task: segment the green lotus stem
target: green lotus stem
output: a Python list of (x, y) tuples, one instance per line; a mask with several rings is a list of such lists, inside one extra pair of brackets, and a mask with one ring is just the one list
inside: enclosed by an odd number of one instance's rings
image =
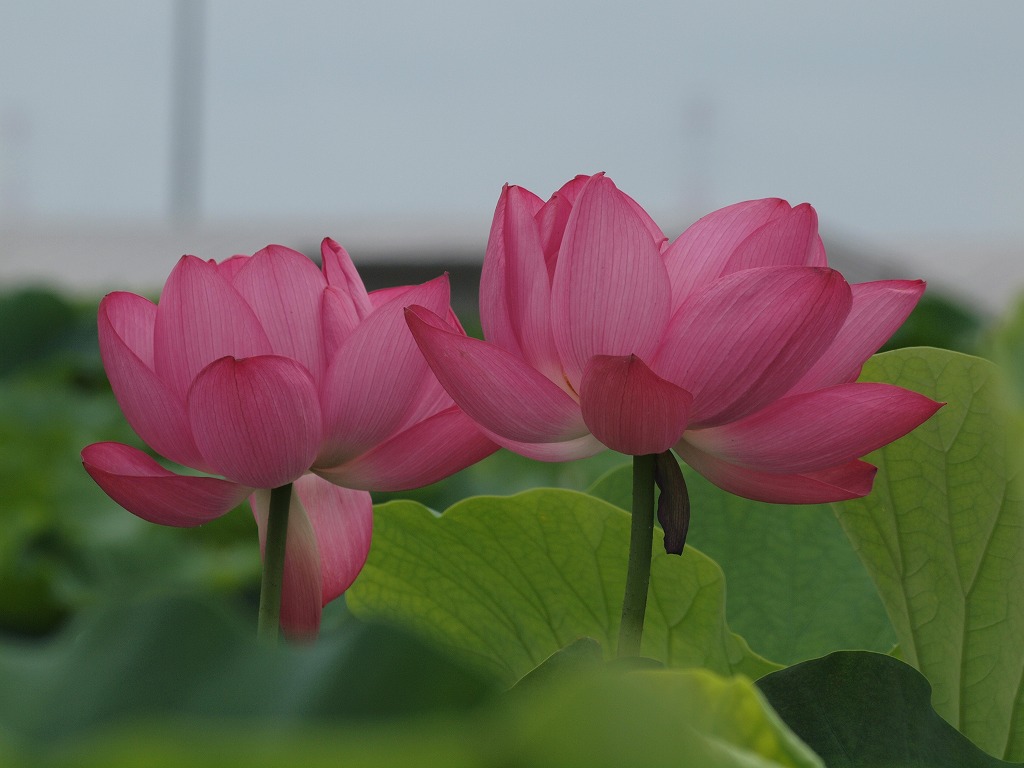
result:
[(653, 542), (655, 470), (656, 455), (633, 456), (633, 485), (632, 518), (626, 584), (623, 603), (618, 645), (618, 657), (634, 657), (640, 654), (641, 643), (650, 576)]
[(276, 645), (279, 635), (282, 591), (289, 513), (292, 483), (272, 489), (269, 510), (264, 555), (264, 563), (261, 586), (257, 635), (261, 639)]

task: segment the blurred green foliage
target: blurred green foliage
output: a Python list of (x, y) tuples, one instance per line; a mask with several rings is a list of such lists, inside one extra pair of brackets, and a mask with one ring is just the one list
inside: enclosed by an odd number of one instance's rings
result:
[(936, 347), (971, 354), (977, 354), (980, 335), (984, 326), (984, 319), (970, 308), (940, 294), (929, 292), (925, 293), (911, 314), (880, 351), (887, 351), (898, 348), (922, 346)]

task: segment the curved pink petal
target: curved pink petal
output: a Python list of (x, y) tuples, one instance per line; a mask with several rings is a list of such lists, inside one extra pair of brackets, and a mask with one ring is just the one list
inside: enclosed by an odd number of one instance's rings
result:
[(353, 315), (360, 321), (366, 318), (373, 308), (364, 284), (355, 266), (346, 250), (332, 238), (324, 238), (321, 245), (322, 270), (328, 285), (338, 290), (350, 300)]
[(592, 434), (588, 433), (580, 437), (556, 442), (526, 442), (511, 440), (481, 427), (483, 434), (505, 449), (534, 460), (549, 462), (562, 462), (588, 458), (607, 450), (606, 446)]
[(400, 491), (432, 484), (477, 462), (496, 451), (498, 446), (483, 435), (476, 423), (458, 407), (452, 406), (396, 434), (377, 447), (337, 467), (313, 469), (317, 474), (331, 482), (351, 488), (381, 491)]
[(226, 355), (241, 358), (272, 353), (271, 344), (257, 317), (240, 293), (232, 287), (214, 264), (205, 262), (193, 256), (184, 256), (171, 273), (164, 287), (157, 310), (154, 337), (154, 370), (183, 401), (194, 378), (206, 365)]
[(691, 427), (712, 426), (733, 421), (755, 412), (786, 393), (823, 353), (834, 338), (850, 310), (851, 289), (839, 273), (831, 269), (811, 267), (768, 267), (732, 273), (716, 282), (685, 305), (673, 319), (664, 342), (651, 366), (657, 374), (694, 394)]
[(823, 244), (818, 233), (818, 219), (815, 210), (807, 202), (791, 208), (778, 208), (774, 217), (746, 237), (735, 249), (725, 265), (722, 274), (753, 268), (772, 266), (808, 266), (823, 267), (827, 266)]
[(669, 318), (671, 291), (658, 246), (634, 209), (610, 180), (596, 175), (583, 188), (572, 209), (556, 266), (552, 290), (551, 319), (555, 342), (567, 377), (574, 386), (578, 385), (587, 361), (595, 355), (615, 355), (634, 354), (648, 360), (657, 347)]
[[(314, 639), (318, 631), (323, 606), (343, 593), (357, 577), (365, 562), (370, 546), (372, 527), (372, 502), (369, 493), (335, 486), (308, 473), (294, 483), (290, 503), (281, 606), (281, 624), (285, 633), (294, 639)], [(267, 521), (269, 516), (270, 491), (259, 490), (252, 494), (250, 501), (259, 531), (261, 553), (265, 553)]]
[(558, 189), (536, 212), (535, 219), (539, 228), (540, 237), (549, 279), (553, 279), (555, 266), (567, 223), (574, 202), (590, 177), (585, 175), (578, 175)]
[(905, 435), (933, 415), (942, 405), (918, 393), (887, 384), (854, 382), (781, 399), (745, 419), (709, 429), (692, 430), (685, 435), (687, 442), (699, 450), (738, 465), (769, 472), (801, 473), (836, 466), (862, 456)]
[(672, 287), (672, 310), (673, 314), (693, 294), (700, 291), (723, 275), (726, 265), (737, 247), (752, 233), (790, 207), (784, 200), (769, 198), (738, 203), (715, 211), (703, 217), (686, 229), (664, 252), (664, 260)]
[[(319, 630), (324, 600), (321, 557), (316, 535), (304, 506), (293, 486), (290, 502), (285, 547), (285, 560), (283, 569), (280, 614), (281, 629), (291, 640), (310, 641), (315, 639)], [(269, 490), (259, 488), (251, 495), (249, 500), (258, 528), (261, 556), (265, 562), (266, 541), (271, 494)]]
[(688, 392), (657, 376), (635, 355), (618, 357), (596, 356), (589, 361), (584, 371), (580, 392), (583, 417), (592, 434), (610, 448), (628, 455), (641, 455), (663, 453), (679, 440), (686, 428), (692, 397)]
[(207, 263), (215, 265), (220, 275), (230, 283), (234, 280), (235, 275), (243, 268), (252, 257), (249, 255), (236, 254), (220, 262), (209, 260)]
[(82, 452), (83, 465), (90, 476), (113, 500), (130, 512), (143, 519), (157, 524), (180, 527), (190, 527), (202, 524), (221, 516), (240, 504), (250, 492), (250, 488), (217, 478), (185, 476), (178, 475), (160, 466), (151, 457), (135, 448), (117, 443), (105, 442), (87, 446)]
[(921, 280), (888, 280), (851, 285), (853, 302), (846, 320), (828, 349), (789, 391), (790, 395), (856, 380), (866, 359), (880, 348), (908, 317), (925, 290), (925, 282)]
[(374, 310), (370, 298), (347, 252), (338, 243), (326, 237), (321, 246), (324, 273), (329, 287), (323, 292), (322, 323), (324, 338), (324, 365), (330, 365), (336, 352), (353, 331)]
[(482, 426), (511, 440), (526, 442), (558, 442), (577, 438), (588, 432), (577, 402), (563, 390), (517, 357), (494, 345), (456, 333), (434, 314), (415, 306), (406, 310), (409, 326), (428, 363), (442, 385), (469, 416)]
[(234, 277), (232, 284), (248, 303), (265, 331), (270, 342), (272, 354), (293, 358), (304, 365), (317, 382), (322, 378), (324, 366), (322, 296), (327, 285), (324, 276), (312, 261), (302, 253), (279, 245), (269, 245), (253, 255)]
[(422, 304), (440, 313), (448, 313), (449, 293), (447, 277), (443, 276), (411, 289), (374, 310), (353, 332), (336, 354), (325, 379), (322, 395), (325, 424), (325, 438), (318, 464), (335, 465), (366, 451), (391, 435), (404, 421), (407, 413), (416, 408), (416, 397), (429, 370), (405, 322), (404, 307), (412, 302)]
[(128, 293), (112, 293), (101, 301), (98, 314), (98, 338), (104, 368), (118, 403), (128, 422), (143, 441), (163, 456), (183, 465), (205, 470), (207, 467), (193, 441), (183, 398), (171, 389), (153, 370), (153, 340), (156, 306), (144, 298)]
[(858, 459), (836, 467), (810, 472), (792, 474), (763, 472), (739, 466), (707, 454), (689, 445), (685, 436), (674, 448), (680, 457), (695, 470), (725, 491), (757, 501), (787, 504), (812, 504), (839, 501), (862, 497), (870, 493), (877, 468)]
[(293, 488), (300, 500), (313, 527), (320, 555), (322, 591), (322, 599), (324, 605), (338, 597), (353, 583), (364, 565), (370, 548), (372, 531), (372, 501), (369, 492), (339, 487), (308, 473), (295, 482)]
[(255, 488), (273, 488), (294, 481), (311, 466), (319, 449), (322, 436), (322, 420), (318, 396), (314, 383), (305, 367), (290, 358), (271, 356), (260, 356), (242, 360), (226, 357), (213, 362), (200, 373), (189, 392), (188, 403), (190, 421), (197, 446), (209, 464), (226, 477)]
[(522, 188), (505, 186), (499, 200), (489, 238), (480, 283), (480, 316), (485, 338), (491, 343), (517, 356), (552, 379), (561, 375), (561, 367), (551, 330), (550, 313), (551, 284), (544, 260), (539, 231), (533, 216), (542, 203), (537, 197)]

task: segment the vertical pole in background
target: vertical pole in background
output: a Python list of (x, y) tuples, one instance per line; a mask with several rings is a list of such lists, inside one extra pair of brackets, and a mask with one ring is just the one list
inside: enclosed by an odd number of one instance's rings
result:
[(174, 23), (171, 126), (170, 181), (170, 214), (173, 225), (196, 224), (200, 215), (201, 153), (203, 116), (204, 34), (205, 0), (174, 0)]

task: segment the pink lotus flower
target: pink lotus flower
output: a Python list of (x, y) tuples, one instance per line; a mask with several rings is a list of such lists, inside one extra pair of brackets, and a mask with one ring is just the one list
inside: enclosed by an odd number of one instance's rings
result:
[(692, 467), (726, 491), (761, 501), (811, 503), (858, 497), (869, 493), (876, 468), (857, 458), (901, 436), (928, 418), (941, 404), (896, 386), (855, 382), (863, 363), (903, 322), (924, 290), (923, 281), (888, 280), (851, 286), (827, 263), (813, 208), (770, 198), (736, 204), (703, 217), (671, 244), (646, 212), (603, 175), (570, 180), (546, 203), (523, 188), (506, 186), (499, 198), (486, 255), (479, 299), (486, 342), (467, 338), (427, 306), (408, 309), (409, 326), (436, 375), (452, 397), (500, 446), (542, 460), (569, 460), (594, 454), (606, 447), (631, 455), (656, 454), (672, 448)]
[(409, 303), (420, 304), (458, 324), (450, 313), (448, 278), (367, 293), (346, 251), (328, 238), (322, 245), (323, 272), (304, 255), (280, 246), (269, 246), (250, 257), (236, 256), (219, 264), (185, 255), (169, 276), (158, 305), (132, 293), (112, 293), (102, 300), (99, 311), (99, 341), (104, 365), (119, 404), (136, 433), (158, 453), (176, 463), (225, 478), (184, 476), (168, 471), (140, 450), (114, 442), (90, 445), (82, 452), (85, 469), (114, 500), (143, 519), (164, 525), (194, 526), (219, 517), (248, 496), (264, 541), (271, 489), (294, 482), (288, 529), (281, 621), (291, 635), (316, 635), (323, 605), (347, 589), (364, 564), (370, 544), (372, 508), (369, 490), (399, 490), (431, 483), (485, 457), (497, 449), (449, 398), (429, 370), (406, 326), (402, 309)]

